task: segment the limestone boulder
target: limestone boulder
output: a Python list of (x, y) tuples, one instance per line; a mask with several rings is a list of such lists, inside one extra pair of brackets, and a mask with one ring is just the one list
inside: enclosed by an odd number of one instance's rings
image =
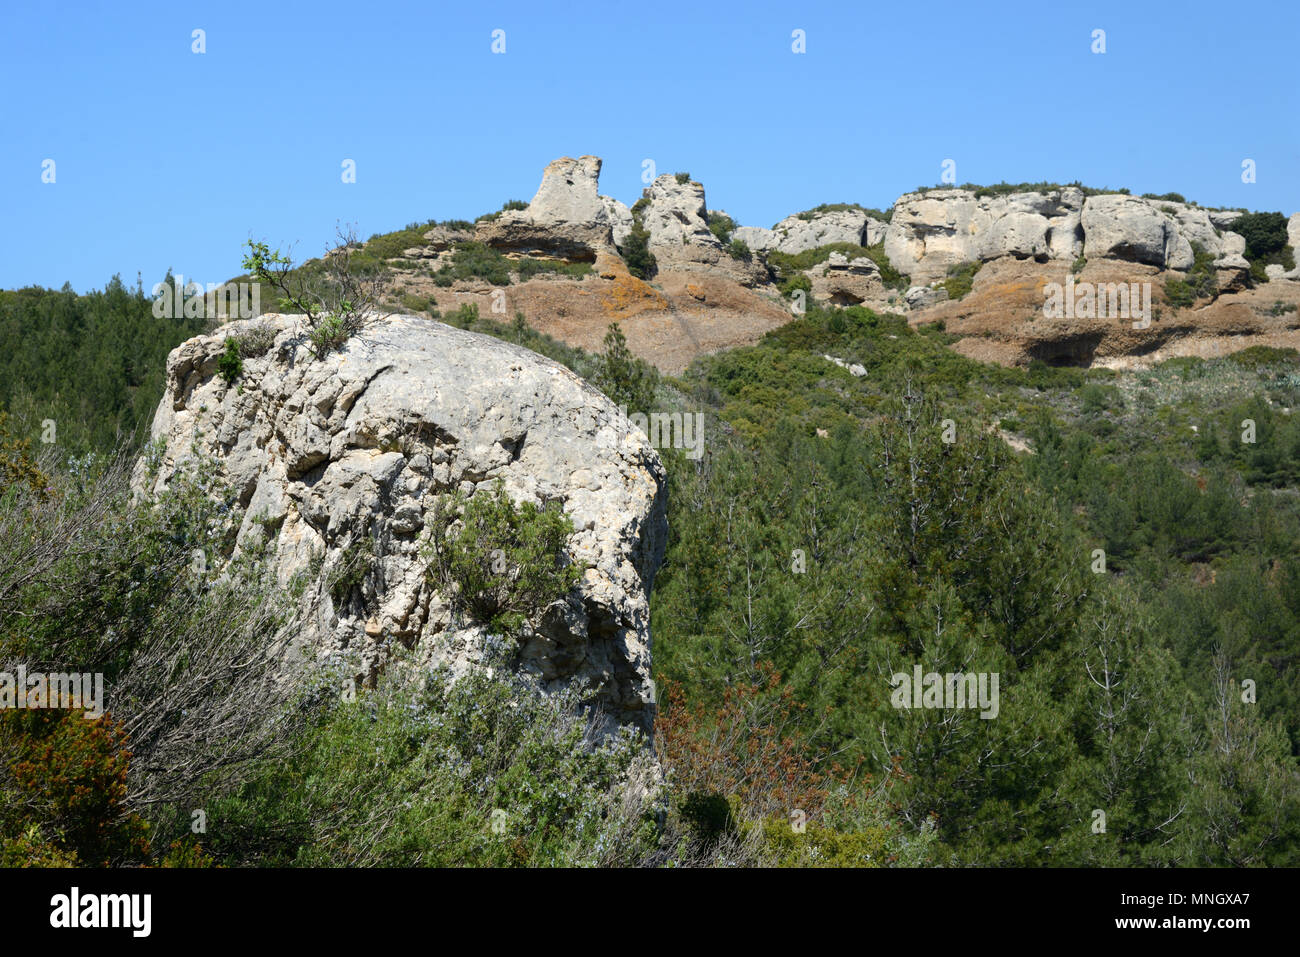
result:
[(885, 292), (879, 269), (874, 261), (866, 257), (849, 258), (842, 253), (832, 253), (827, 260), (806, 271), (812, 282), (812, 296), (819, 301), (826, 301), (839, 306), (848, 306), (880, 298)]
[(1169, 205), (1121, 194), (1106, 194), (1089, 197), (1084, 204), (1082, 222), (1085, 238), (1085, 255), (1089, 260), (1108, 258), (1181, 270), (1189, 269), (1195, 259), (1190, 241), (1180, 230), (1176, 216), (1161, 210), (1159, 205)]
[(643, 193), (646, 204), (641, 215), (642, 223), (649, 235), (649, 250), (655, 257), (659, 271), (696, 271), (731, 279), (746, 286), (766, 284), (770, 278), (766, 269), (757, 260), (736, 258), (709, 229), (704, 187), (697, 181), (678, 182), (676, 174), (665, 174), (658, 177)]
[[(305, 652), (350, 663), (360, 680), (372, 676), (399, 647), (413, 648), (420, 661), (448, 666), (456, 673), (481, 665), (485, 643), (507, 641), (516, 667), (534, 674), (552, 688), (585, 681), (608, 723), (652, 727), (648, 596), (666, 539), (664, 467), (642, 431), (623, 427), (614, 403), (569, 370), (524, 348), (410, 315), (377, 318), (339, 351), (316, 360), (305, 347), (300, 317), (270, 316), (238, 322), (181, 344), (167, 358), (165, 393), (153, 423), (153, 438), (162, 444), (161, 467), (154, 474), (141, 462), (134, 477), (138, 496), (160, 494), (186, 465), (202, 458), (233, 490), (230, 520), (237, 554), (267, 548), (282, 584), (301, 583), (307, 625), (298, 643)], [(455, 490), (480, 495), (499, 479), (514, 502), (555, 503), (573, 520), (568, 554), (587, 568), (579, 584), (518, 638), (495, 637), (461, 612), (428, 574), (425, 543), (432, 508)], [(275, 340), (266, 355), (248, 358), (234, 387), (216, 373), (225, 338), (262, 324)], [(341, 590), (333, 584), (350, 561), (361, 561), (355, 585)]]
[(481, 242), (508, 253), (561, 257), (573, 261), (594, 262), (597, 250), (611, 248), (630, 231), (632, 220), (630, 210), (617, 200), (599, 195), (598, 184), (602, 161), (599, 157), (586, 155), (576, 158), (564, 157), (551, 162), (544, 171), (541, 185), (526, 209), (505, 211), (496, 219), (479, 224), (477, 235)]
[(1080, 221), (1083, 204), (1083, 192), (1073, 187), (1043, 193), (1029, 192), (995, 196), (978, 196), (974, 191), (959, 189), (932, 190), (904, 195), (895, 203), (893, 215), (884, 232), (885, 252), (894, 268), (910, 276), (918, 284), (943, 278), (952, 266), (975, 261), (988, 261), (1005, 256), (1042, 260), (1075, 258), (1083, 249)]

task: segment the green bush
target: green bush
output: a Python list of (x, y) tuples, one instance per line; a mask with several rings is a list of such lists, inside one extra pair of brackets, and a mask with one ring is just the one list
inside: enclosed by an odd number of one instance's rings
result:
[(227, 337), (224, 343), (224, 350), (217, 363), (218, 373), (228, 386), (233, 385), (242, 372), (242, 361), (238, 339)]
[(943, 284), (950, 300), (959, 300), (971, 291), (974, 277), (984, 263), (978, 261), (968, 263), (958, 264), (949, 268), (948, 275)]
[(537, 625), (548, 606), (564, 598), (581, 577), (582, 568), (570, 559), (565, 546), (573, 531), (572, 521), (557, 507), (540, 507), (528, 501), (516, 507), (499, 480), (493, 487), (467, 497), (458, 491), (440, 500), (434, 508), (426, 551), (431, 579), (456, 607), (499, 634), (519, 635), (526, 624)]
[(429, 241), (422, 235), (437, 224), (431, 222), (420, 225), (409, 225), (403, 229), (389, 233), (373, 235), (359, 251), (359, 259), (379, 263), (402, 256), (405, 249), (426, 246)]
[(796, 214), (797, 218), (806, 221), (811, 221), (815, 219), (821, 214), (832, 212), (855, 210), (862, 211), (870, 217), (879, 221), (888, 222), (892, 220), (893, 207), (883, 211), (878, 209), (865, 207), (856, 203), (831, 203), (829, 204), (821, 204), (811, 209)]
[(454, 281), (475, 278), (481, 279), (495, 286), (508, 286), (511, 282), (512, 263), (502, 254), (483, 243), (476, 241), (466, 241), (455, 245), (451, 263), (440, 268), (434, 275), (435, 284), (443, 287), (450, 286)]
[(480, 320), (478, 304), (474, 303), (462, 303), (457, 309), (449, 314), (444, 320), (449, 324), (467, 330)]
[(500, 210), (495, 211), (478, 216), (475, 221), (475, 223), (496, 221), (504, 211), (517, 211), (527, 209), (530, 204), (524, 201), (511, 199), (507, 201), (503, 205)]
[(1167, 302), (1174, 308), (1189, 308), (1200, 299), (1217, 296), (1218, 288), (1217, 277), (1213, 264), (1213, 256), (1197, 243), (1193, 243), (1194, 261), (1183, 280), (1167, 275), (1165, 282), (1165, 293)]
[(903, 291), (909, 286), (907, 277), (893, 268), (884, 252), (884, 245), (882, 241), (870, 247), (849, 243), (832, 243), (796, 254), (788, 254), (772, 251), (767, 254), (767, 263), (775, 269), (781, 282), (786, 282), (796, 274), (828, 260), (832, 253), (841, 253), (850, 259), (864, 257), (871, 259), (879, 268), (882, 281), (887, 288)]
[(379, 301), (383, 270), (382, 262), (366, 256), (351, 227), (340, 227), (337, 233), (337, 243), (320, 259), (296, 265), (289, 256), (269, 247), (266, 243), (250, 240), (246, 244), (248, 251), (242, 261), (243, 268), (259, 283), (273, 288), (279, 295), (279, 307), (285, 311), (295, 310), (305, 314), (309, 343), (314, 357), (319, 359), (358, 333), (373, 317), (372, 312)]
[(641, 866), (654, 861), (658, 845), (652, 792), (642, 793), (645, 739), (629, 729), (600, 738), (581, 684), (549, 692), (533, 681), (500, 667), (491, 674), (479, 668), (455, 679), (445, 672), (406, 674), (394, 668), (380, 677), (377, 688), (362, 690), (351, 703), (340, 699), (340, 681), (322, 675), (317, 694), (303, 701), (310, 718), (292, 740), (292, 753), (233, 796), (214, 801), (208, 811), (223, 824), (208, 835), (212, 852), (223, 863), (235, 866), (392, 867)]
[(324, 355), (345, 345), (351, 335), (350, 331), (342, 318), (335, 315), (325, 315), (308, 334), (308, 339), (316, 355)]
[(559, 260), (525, 257), (514, 261), (511, 265), (517, 273), (520, 281), (526, 281), (540, 274), (557, 274), (564, 277), (578, 279), (591, 274), (594, 270), (592, 264), (584, 262), (571, 263)]
[(724, 213), (709, 211), (707, 215), (708, 226), (712, 234), (725, 246), (730, 242), (731, 233), (735, 230), (736, 224), (733, 219)]
[(1104, 385), (1097, 383), (1088, 383), (1081, 388), (1078, 393), (1082, 411), (1086, 414), (1095, 414), (1114, 408), (1122, 409), (1124, 405), (1123, 396), (1120, 390), (1112, 385)]
[(683, 185), (688, 184), (691, 180), (691, 176), (689, 172), (678, 172), (674, 174), (677, 183)]
[(715, 847), (727, 837), (737, 833), (737, 822), (732, 804), (724, 795), (710, 792), (693, 792), (684, 796), (679, 807), (679, 813), (689, 839), (701, 849), (706, 851)]
[(1230, 224), (1229, 229), (1243, 236), (1246, 241), (1245, 257), (1250, 263), (1252, 278), (1259, 283), (1267, 281), (1266, 265), (1282, 265), (1287, 271), (1295, 268), (1294, 250), (1288, 245), (1287, 218), (1281, 212), (1254, 212), (1242, 214)]
[(891, 863), (888, 832), (882, 827), (875, 827), (859, 832), (844, 833), (812, 822), (807, 822), (802, 833), (796, 832), (787, 820), (769, 818), (760, 823), (765, 855), (772, 867), (873, 868), (886, 866)]
[(1275, 365), (1294, 365), (1300, 356), (1300, 352), (1293, 348), (1283, 348), (1264, 346), (1252, 346), (1227, 355), (1226, 361), (1255, 370)]
[(782, 295), (788, 298), (792, 297), (796, 291), (801, 290), (810, 296), (812, 288), (811, 279), (806, 275), (802, 273), (795, 273), (780, 284), (779, 290)]
[(604, 350), (600, 356), (592, 381), (610, 399), (630, 412), (650, 413), (654, 406), (659, 373), (656, 368), (633, 354), (627, 346), (626, 339), (618, 323), (611, 323), (603, 340)]
[(409, 293), (407, 293), (402, 296), (401, 302), (403, 307), (414, 313), (424, 313), (429, 311), (434, 308), (435, 300), (430, 296), (421, 296)]
[(649, 250), (649, 232), (637, 220), (619, 250), (630, 273), (637, 278), (647, 280), (653, 276), (657, 267), (655, 256)]

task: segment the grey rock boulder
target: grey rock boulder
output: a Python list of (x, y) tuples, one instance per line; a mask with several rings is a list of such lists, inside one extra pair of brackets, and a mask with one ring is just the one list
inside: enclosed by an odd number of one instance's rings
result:
[[(697, 181), (678, 182), (674, 173), (658, 176), (642, 195), (648, 201), (641, 214), (642, 223), (649, 235), (648, 244), (660, 271), (671, 270), (695, 271), (730, 278), (749, 287), (769, 282), (767, 270), (756, 261), (736, 259), (709, 229), (704, 187)], [(744, 238), (737, 229), (731, 238)]]
[(1089, 260), (1111, 258), (1182, 270), (1188, 269), (1195, 261), (1191, 244), (1179, 229), (1177, 218), (1160, 210), (1158, 203), (1122, 194), (1107, 194), (1089, 197), (1083, 206), (1082, 223), (1085, 236), (1085, 255)]
[(1031, 192), (994, 196), (977, 196), (974, 191), (959, 189), (932, 190), (900, 196), (884, 235), (884, 250), (894, 268), (910, 276), (915, 283), (926, 283), (944, 277), (950, 268), (963, 263), (992, 260), (1005, 256), (1041, 259), (1074, 259), (1082, 250), (1080, 220), (1084, 197), (1079, 189), (1067, 188), (1044, 193)]
[(908, 307), (912, 309), (922, 309), (949, 300), (947, 290), (941, 286), (913, 286), (908, 289), (904, 295), (904, 299)]
[(868, 218), (864, 211), (855, 209), (803, 213), (788, 217), (776, 225), (773, 231), (778, 237), (777, 251), (788, 254), (795, 254), (834, 243), (848, 243), (856, 245), (867, 245), (864, 241)]
[[(499, 478), (514, 501), (559, 502), (576, 529), (567, 546), (573, 558), (589, 566), (571, 594), (551, 606), (516, 649), (515, 664), (553, 687), (586, 680), (610, 727), (627, 723), (649, 730), (653, 719), (648, 595), (666, 543), (665, 472), (658, 456), (639, 429), (619, 429), (617, 411), (609, 399), (570, 371), (524, 348), (407, 315), (377, 318), (339, 352), (314, 360), (303, 344), (299, 317), (271, 316), (235, 323), (181, 344), (168, 357), (165, 394), (153, 423), (153, 438), (163, 444), (162, 466), (152, 480), (142, 461), (134, 476), (138, 496), (157, 494), (197, 455), (211, 461), (238, 494), (231, 520), (236, 553), (269, 544), (281, 583), (301, 579), (307, 625), (298, 645), (322, 657), (343, 656), (364, 680), (385, 664), (398, 646), (414, 648), (420, 661), (449, 666), (456, 674), (481, 664), (485, 627), (451, 612), (449, 600), (430, 579), (422, 547), (432, 508), (453, 489), (479, 493)], [(276, 335), (266, 355), (247, 359), (235, 388), (215, 373), (225, 338), (262, 323)], [(342, 596), (329, 587), (350, 556), (365, 555), (360, 581)]]
[(596, 250), (613, 248), (630, 230), (632, 223), (631, 211), (616, 200), (598, 194), (598, 183), (602, 159), (588, 155), (577, 158), (563, 157), (548, 164), (537, 192), (526, 209), (505, 211), (494, 220), (479, 224), (477, 234), (480, 240), (497, 249), (511, 253), (560, 257), (573, 261), (594, 261)]
[(883, 296), (884, 288), (879, 269), (874, 261), (866, 257), (849, 258), (842, 253), (832, 253), (825, 262), (819, 264), (806, 271), (812, 282), (812, 294), (815, 299), (828, 301), (834, 305), (849, 306)]
[(743, 241), (753, 253), (764, 254), (776, 248), (780, 237), (772, 230), (760, 227), (740, 226), (735, 229), (732, 234), (732, 239)]

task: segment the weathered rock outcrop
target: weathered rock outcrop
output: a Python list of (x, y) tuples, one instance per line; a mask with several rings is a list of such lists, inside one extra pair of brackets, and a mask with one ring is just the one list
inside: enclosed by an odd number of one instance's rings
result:
[(765, 254), (776, 249), (780, 237), (772, 230), (760, 227), (746, 226), (738, 226), (732, 233), (732, 237), (745, 243), (752, 252), (759, 254)]
[[(836, 203), (788, 216), (771, 229), (737, 225), (730, 234), (750, 251), (723, 244), (711, 230), (704, 185), (670, 173), (655, 179), (636, 206), (659, 270), (645, 281), (632, 276), (619, 256), (634, 222), (629, 208), (598, 193), (599, 159), (583, 157), (552, 162), (529, 209), (502, 215), (478, 231), (500, 249), (593, 259), (597, 269), (579, 281), (552, 277), (517, 283), (507, 291), (510, 311), (523, 311), (538, 328), (587, 349), (598, 348), (610, 321), (621, 322), (633, 350), (669, 371), (678, 371), (699, 354), (753, 341), (795, 315), (776, 284), (792, 278), (775, 253), (793, 256), (835, 244), (883, 248), (887, 259), (832, 255), (804, 270), (814, 300), (835, 305), (862, 304), (877, 311), (903, 313), (920, 323), (958, 318), (988, 345), (994, 329), (1016, 326), (1015, 342), (992, 352), (1000, 362), (1047, 358), (1053, 361), (1111, 361), (1125, 351), (1167, 349), (1205, 326), (1208, 340), (1240, 335), (1241, 349), (1257, 336), (1293, 337), (1295, 330), (1264, 322), (1258, 311), (1284, 312), (1300, 292), (1300, 271), (1269, 264), (1267, 285), (1251, 274), (1243, 236), (1232, 229), (1242, 213), (1120, 193), (1092, 193), (1073, 186), (1005, 193), (999, 190), (944, 188), (907, 193), (896, 201), (888, 224), (853, 204)], [(1179, 320), (1117, 336), (1104, 325), (1062, 327), (1046, 323), (1021, 330), (1014, 317), (1035, 312), (1022, 287), (1032, 276), (1084, 275), (1103, 286), (1122, 281), (1151, 282), (1161, 290), (1194, 266), (1198, 248), (1210, 255), (1218, 288), (1190, 304), (1181, 296), (1154, 298), (1162, 313), (1179, 313)], [(441, 310), (472, 302), (493, 309), (500, 293), (485, 282), (458, 281), (447, 292), (415, 269), (402, 274), (397, 299), (425, 296)], [(949, 302), (944, 280), (953, 267), (988, 263), (976, 278), (974, 293)], [(1300, 213), (1286, 223), (1291, 246), (1300, 251)], [(455, 240), (431, 233), (425, 261)], [(968, 320), (988, 308), (987, 326)], [(1013, 294), (996, 277), (1015, 277)]]
[(547, 164), (539, 189), (526, 209), (505, 211), (494, 220), (479, 225), (478, 236), (483, 242), (507, 252), (555, 256), (574, 261), (594, 261), (596, 250), (612, 247), (631, 231), (632, 214), (621, 202), (598, 194), (598, 182), (602, 160), (594, 155), (576, 158), (564, 157)]
[(1090, 197), (1083, 211), (1083, 226), (1086, 239), (1085, 254), (1089, 259), (1111, 258), (1161, 267), (1185, 270), (1192, 265), (1194, 257), (1190, 242), (1181, 232), (1174, 217), (1161, 211), (1151, 202), (1130, 196), (1116, 194)]
[(767, 270), (760, 265), (733, 257), (709, 228), (703, 184), (695, 181), (679, 182), (673, 173), (659, 176), (642, 194), (647, 203), (641, 215), (643, 224), (649, 235), (649, 249), (654, 254), (659, 270), (700, 271), (729, 278), (748, 286), (768, 282)]
[(868, 215), (864, 210), (851, 208), (840, 210), (812, 211), (789, 216), (770, 229), (755, 227), (738, 227), (733, 233), (734, 237), (743, 240), (754, 252), (765, 253), (773, 250), (791, 255), (835, 243), (847, 243), (864, 246), (871, 246), (883, 241), (887, 224)]
[(842, 253), (832, 253), (826, 261), (806, 271), (812, 281), (812, 294), (815, 299), (841, 306), (855, 305), (868, 300), (885, 296), (885, 291), (878, 267), (874, 261), (866, 257), (849, 258)]
[(797, 214), (786, 218), (773, 228), (777, 241), (776, 249), (781, 253), (794, 254), (834, 243), (849, 243), (868, 247), (884, 239), (885, 224), (870, 217), (865, 211), (858, 209), (845, 209)]
[(971, 190), (955, 189), (906, 194), (895, 203), (893, 215), (885, 231), (885, 252), (891, 264), (920, 284), (944, 277), (953, 265), (1008, 256), (1040, 260), (1075, 258), (1084, 248), (1079, 216), (1084, 206), (1082, 190), (1067, 188), (1046, 193), (1035, 192), (978, 197)]
[(1288, 219), (1288, 244), (1291, 246), (1296, 259), (1296, 267), (1288, 274), (1288, 278), (1300, 281), (1300, 213), (1295, 213)]
[[(573, 558), (589, 567), (568, 598), (551, 606), (517, 650), (517, 664), (553, 686), (585, 678), (609, 721), (649, 728), (652, 719), (648, 593), (665, 544), (665, 473), (657, 454), (638, 430), (614, 432), (615, 408), (607, 398), (566, 369), (526, 349), (424, 319), (399, 316), (376, 320), (339, 352), (314, 360), (302, 344), (298, 318), (273, 316), (233, 324), (180, 345), (168, 358), (166, 391), (154, 421), (153, 437), (166, 444), (163, 465), (150, 489), (142, 466), (136, 477), (138, 493), (160, 490), (195, 453), (210, 458), (236, 491), (237, 551), (274, 545), (273, 561), (282, 583), (304, 575), (309, 623), (300, 644), (324, 656), (344, 652), (363, 680), (384, 664), (397, 644), (414, 648), (419, 659), (463, 670), (480, 662), (485, 628), (452, 616), (446, 596), (430, 582), (421, 547), (428, 515), (440, 497), (455, 489), (473, 493), (500, 479), (514, 501), (560, 502), (576, 528), (568, 546)], [(266, 355), (246, 359), (236, 388), (215, 373), (225, 339), (254, 323), (264, 323), (276, 337)], [(331, 584), (356, 556), (363, 556), (359, 581), (341, 592)]]
[(679, 183), (674, 174), (665, 174), (657, 177), (643, 195), (650, 202), (642, 215), (643, 223), (649, 234), (650, 249), (660, 261), (660, 266), (682, 261), (690, 262), (709, 261), (704, 252), (721, 252), (722, 244), (711, 232), (708, 225), (704, 188), (701, 183), (694, 181)]
[[(1004, 257), (986, 265), (974, 277), (972, 291), (960, 299), (932, 303), (910, 320), (916, 324), (942, 322), (955, 350), (974, 359), (1020, 365), (1035, 360), (1051, 363), (1112, 366), (1145, 365), (1177, 355), (1219, 356), (1255, 345), (1300, 348), (1300, 284), (1261, 285), (1201, 301), (1191, 308), (1172, 308), (1165, 295), (1166, 272), (1154, 265), (1092, 258), (1077, 273), (1064, 261), (1037, 262)], [(1061, 316), (1047, 312), (1048, 283), (1075, 284), (1077, 292), (1086, 282), (1096, 294), (1095, 309), (1068, 310)], [(1122, 299), (1116, 312), (1113, 289), (1123, 286), (1131, 291), (1126, 310)], [(1148, 292), (1151, 312), (1145, 312)]]
[(919, 283), (941, 278), (951, 266), (966, 262), (989, 261), (1005, 256), (1038, 260), (1112, 259), (1184, 271), (1193, 264), (1195, 244), (1213, 256), (1215, 266), (1232, 274), (1247, 268), (1244, 239), (1229, 229), (1239, 212), (1208, 210), (1188, 204), (1116, 194), (1085, 195), (1079, 188), (1064, 188), (1059, 190), (979, 197), (964, 189), (933, 190), (901, 196), (885, 234), (885, 250), (893, 266)]

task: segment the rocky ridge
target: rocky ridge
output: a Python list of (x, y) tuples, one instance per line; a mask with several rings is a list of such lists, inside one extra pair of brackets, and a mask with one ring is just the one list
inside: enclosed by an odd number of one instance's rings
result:
[[(794, 315), (772, 255), (797, 256), (840, 244), (804, 270), (814, 300), (902, 313), (918, 323), (975, 315), (980, 337), (1010, 341), (1010, 350), (996, 350), (997, 361), (1026, 362), (1035, 357), (1082, 363), (1114, 353), (1142, 355), (1182, 338), (1221, 338), (1223, 327), (1237, 329), (1228, 345), (1243, 349), (1255, 335), (1289, 336), (1292, 331), (1269, 314), (1300, 302), (1300, 270), (1269, 265), (1266, 284), (1250, 278), (1245, 239), (1231, 228), (1241, 213), (1119, 193), (1088, 193), (1074, 186), (1006, 194), (947, 187), (899, 196), (886, 221), (864, 208), (839, 203), (787, 217), (772, 227), (739, 226), (722, 239), (711, 230), (704, 186), (686, 175), (658, 175), (632, 209), (599, 193), (600, 158), (584, 156), (553, 161), (529, 206), (477, 225), (472, 236), (509, 256), (540, 255), (596, 264), (595, 274), (579, 283), (542, 280), (521, 283), (506, 294), (535, 325), (576, 345), (596, 349), (610, 320), (622, 323), (633, 351), (676, 373), (700, 353), (753, 341)], [(1004, 262), (1018, 275), (1051, 276), (1089, 264), (1089, 274), (1104, 283), (1152, 282), (1162, 318), (1176, 310), (1163, 296), (1166, 277), (1182, 278), (1194, 263), (1194, 246), (1210, 254), (1219, 292), (1208, 301), (1177, 309), (1181, 320), (1160, 330), (1120, 336), (1096, 319), (1094, 351), (1081, 350), (1060, 325), (1040, 324), (1031, 343), (1008, 317), (979, 313), (1000, 297), (985, 295), (991, 279), (1007, 270), (980, 270), (969, 293), (954, 303), (947, 281), (954, 269)], [(636, 222), (645, 229), (658, 271), (644, 281), (628, 274), (622, 258)], [(490, 304), (491, 287), (467, 283), (456, 286), (446, 299)], [(1300, 250), (1300, 213), (1287, 222), (1291, 246)], [(444, 305), (444, 297), (410, 276), (408, 286)], [(880, 276), (885, 264), (906, 280), (901, 286)], [(1054, 327), (1063, 337), (1059, 354), (1050, 345)], [(447, 242), (436, 230), (427, 235), (431, 245)]]

